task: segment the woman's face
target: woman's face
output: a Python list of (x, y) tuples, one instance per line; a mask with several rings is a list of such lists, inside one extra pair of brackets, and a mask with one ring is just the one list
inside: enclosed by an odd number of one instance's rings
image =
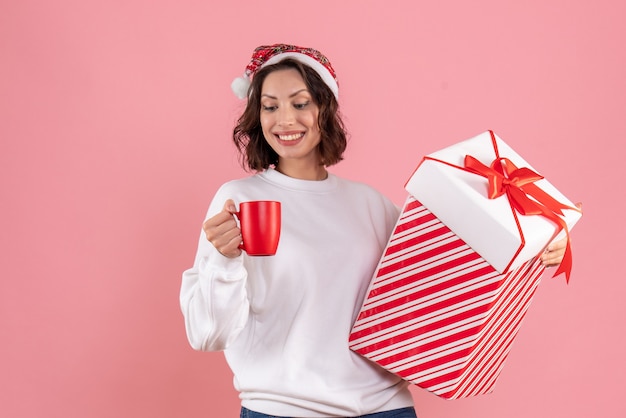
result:
[(320, 166), (320, 157), (318, 148), (321, 138), (318, 122), (319, 110), (312, 97), (301, 75), (294, 68), (275, 71), (267, 75), (262, 85), (261, 96), (260, 120), (265, 139), (279, 157), (279, 166), (283, 167), (288, 164), (296, 163), (300, 166)]

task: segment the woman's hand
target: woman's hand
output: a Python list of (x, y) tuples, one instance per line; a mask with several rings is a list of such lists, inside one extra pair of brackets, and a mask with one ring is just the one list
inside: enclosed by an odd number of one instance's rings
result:
[[(551, 267), (556, 266), (560, 264), (563, 258), (567, 244), (567, 237), (560, 240), (550, 243), (546, 248), (544, 252), (541, 256), (541, 260), (543, 265), (547, 267)], [(582, 202), (577, 202), (576, 206), (582, 214)]]
[(220, 253), (225, 256), (231, 258), (237, 257), (242, 253), (239, 247), (242, 241), (241, 237), (241, 233), (233, 214), (237, 211), (233, 200), (229, 199), (225, 202), (223, 210), (214, 216), (205, 221), (203, 225), (203, 229), (207, 238)]
[(567, 238), (563, 238), (563, 239), (550, 243), (545, 250), (541, 257), (542, 264), (546, 267), (552, 267), (556, 266), (560, 264), (563, 258), (565, 251), (567, 243)]

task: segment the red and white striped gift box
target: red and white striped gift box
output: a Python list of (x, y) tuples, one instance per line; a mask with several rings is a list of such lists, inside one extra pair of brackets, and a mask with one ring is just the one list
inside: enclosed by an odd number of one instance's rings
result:
[(370, 286), (363, 306), (351, 332), (349, 343), (350, 348), (403, 378), (444, 398), (452, 399), (472, 396), (491, 392), (544, 269), (536, 257), (503, 275), (497, 271), (419, 202), (414, 197), (409, 196)]

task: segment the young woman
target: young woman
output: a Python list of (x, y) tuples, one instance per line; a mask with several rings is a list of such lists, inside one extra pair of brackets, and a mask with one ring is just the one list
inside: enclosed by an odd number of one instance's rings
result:
[[(338, 111), (338, 87), (331, 63), (317, 50), (281, 44), (256, 48), (245, 78), (253, 78), (246, 94), (247, 106), (234, 130), (234, 141), (242, 155), (244, 166), (257, 173), (249, 177), (228, 182), (217, 191), (209, 208), (193, 267), (184, 272), (180, 297), (188, 339), (194, 349), (208, 351), (223, 350), (235, 377), (234, 382), (242, 400), (241, 417), (415, 417), (412, 398), (406, 382), (348, 349), (348, 337), (377, 264), (400, 212), (392, 202), (369, 186), (337, 177), (325, 169), (341, 160), (346, 146), (346, 135)], [(250, 257), (240, 250), (241, 234), (233, 215), (239, 203), (252, 200), (276, 200), (282, 202), (282, 229), (276, 256)], [(556, 243), (546, 257), (545, 264), (559, 264), (565, 243)]]

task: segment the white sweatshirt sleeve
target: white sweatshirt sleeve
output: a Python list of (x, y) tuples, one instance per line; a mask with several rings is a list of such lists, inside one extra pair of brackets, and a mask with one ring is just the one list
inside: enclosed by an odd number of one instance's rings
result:
[(202, 232), (199, 241), (198, 248), (193, 267), (183, 272), (180, 294), (180, 305), (184, 317), (187, 336), (190, 344), (195, 350), (208, 351), (224, 350), (238, 335), (244, 327), (248, 319), (249, 305), (246, 289), (247, 272), (243, 264), (243, 254), (235, 258), (228, 258), (219, 253)]

